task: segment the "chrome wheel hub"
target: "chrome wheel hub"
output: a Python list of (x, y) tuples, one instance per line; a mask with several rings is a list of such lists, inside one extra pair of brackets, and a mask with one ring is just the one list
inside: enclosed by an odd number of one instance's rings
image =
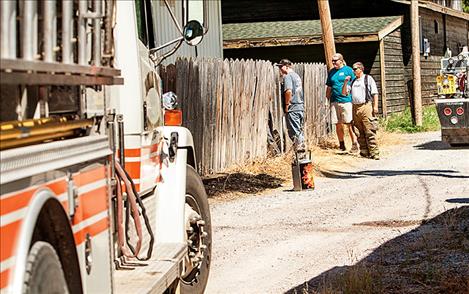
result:
[[(205, 251), (207, 247), (204, 242), (208, 234), (204, 229), (205, 223), (198, 211), (201, 210), (197, 207), (193, 207), (186, 202), (185, 209), (186, 222), (185, 220), (187, 247), (187, 253), (184, 259), (184, 269), (182, 273), (182, 279), (185, 283), (192, 284), (197, 282), (197, 278), (200, 273), (200, 269), (204, 258)], [(194, 201), (188, 201), (195, 206), (198, 204)], [(191, 198), (194, 200), (191, 195), (186, 195), (186, 197)]]

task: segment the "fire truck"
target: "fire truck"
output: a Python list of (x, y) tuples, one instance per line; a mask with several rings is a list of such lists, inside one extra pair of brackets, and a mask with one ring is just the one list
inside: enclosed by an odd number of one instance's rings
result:
[(452, 146), (463, 145), (469, 144), (469, 55), (468, 48), (466, 45), (461, 52), (456, 56), (452, 56), (449, 50), (445, 57), (441, 59), (440, 75), (436, 79), (439, 98), (434, 100), (435, 102), (441, 126), (442, 140), (448, 143)]
[[(201, 23), (188, 17), (189, 10), (205, 5), (202, 0), (186, 0), (177, 2), (185, 7), (186, 17), (182, 27), (171, 9), (171, 0), (154, 1), (146, 0), (127, 1), (103, 0), (50, 0), (32, 1), (0, 1), (1, 19), (0, 172), (0, 266), (0, 293), (203, 293), (208, 279), (211, 253), (211, 219), (206, 193), (200, 177), (195, 170), (197, 166), (191, 132), (181, 126), (182, 117), (174, 93), (162, 94), (158, 66), (164, 58), (175, 52), (182, 43), (198, 45), (206, 31)], [(156, 48), (154, 31), (159, 29), (153, 15), (154, 9), (168, 9), (173, 21), (167, 25), (177, 26), (179, 34), (172, 40)]]

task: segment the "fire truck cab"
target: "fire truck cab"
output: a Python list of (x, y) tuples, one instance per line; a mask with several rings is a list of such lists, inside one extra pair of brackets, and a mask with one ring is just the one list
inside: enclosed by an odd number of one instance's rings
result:
[[(196, 161), (191, 132), (181, 125), (181, 112), (177, 108), (177, 98), (171, 93), (162, 95), (158, 66), (164, 58), (175, 52), (182, 43), (198, 45), (207, 30), (198, 20), (204, 15), (205, 0), (185, 0), (178, 3), (185, 9), (182, 23), (174, 14), (168, 1), (56, 0), (26, 1), (0, 1), (1, 13), (0, 172), (0, 266), (0, 288), (2, 293), (203, 293), (208, 279), (211, 251), (211, 221), (207, 197), (202, 181), (196, 170)], [(153, 16), (155, 9), (168, 9), (174, 22), (162, 25), (177, 26), (179, 34), (163, 45), (156, 46), (155, 31), (159, 29)]]

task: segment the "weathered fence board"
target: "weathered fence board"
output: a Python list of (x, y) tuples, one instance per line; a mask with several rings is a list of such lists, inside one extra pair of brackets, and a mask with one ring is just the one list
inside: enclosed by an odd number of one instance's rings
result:
[[(223, 170), (232, 165), (267, 156), (268, 151), (267, 134), (271, 133), (278, 142), (278, 146), (281, 152), (285, 152), (291, 143), (287, 136), (280, 90), (280, 78), (278, 69), (268, 61), (238, 60), (226, 60), (206, 58), (189, 59), (179, 58), (175, 64), (162, 67), (160, 73), (164, 92), (172, 91), (177, 94), (183, 113), (183, 123), (193, 134), (198, 171), (205, 175)], [(325, 64), (297, 64), (293, 67), (303, 80), (306, 112), (305, 117), (305, 134), (309, 144), (315, 144), (320, 137), (327, 135), (330, 129), (330, 115), (325, 96), (325, 82), (327, 75)]]

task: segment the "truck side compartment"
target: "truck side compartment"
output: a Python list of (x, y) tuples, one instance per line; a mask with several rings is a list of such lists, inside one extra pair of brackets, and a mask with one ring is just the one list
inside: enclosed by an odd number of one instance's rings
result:
[[(65, 274), (70, 291), (85, 286), (88, 281), (96, 279), (101, 283), (89, 283), (103, 286), (100, 290), (109, 289), (111, 284), (110, 247), (100, 248), (102, 243), (98, 238), (108, 240), (103, 244), (110, 244), (109, 185), (109, 164), (108, 157), (110, 153), (106, 138), (76, 138), (82, 142), (64, 141), (3, 151), (2, 155), (1, 180), (2, 193), (0, 197), (1, 211), (1, 219), (2, 251), (2, 289), (9, 285), (12, 294), (23, 289), (24, 272), (29, 248), (37, 241), (46, 241), (53, 245), (59, 256), (64, 269), (75, 269)], [(91, 270), (87, 275), (87, 257), (90, 253), (92, 262)], [(90, 252), (85, 252), (86, 242), (94, 249)], [(75, 252), (70, 252), (70, 241), (76, 248)], [(50, 154), (55, 154), (54, 159), (50, 159)], [(85, 144), (89, 148), (82, 148)], [(80, 271), (84, 278), (80, 277)]]

